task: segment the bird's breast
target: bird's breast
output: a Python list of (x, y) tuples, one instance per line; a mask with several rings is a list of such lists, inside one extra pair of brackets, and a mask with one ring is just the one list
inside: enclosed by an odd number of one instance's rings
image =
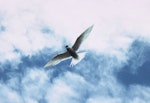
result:
[(67, 50), (72, 57), (76, 59), (78, 59), (78, 55), (73, 49), (69, 48), (67, 48)]

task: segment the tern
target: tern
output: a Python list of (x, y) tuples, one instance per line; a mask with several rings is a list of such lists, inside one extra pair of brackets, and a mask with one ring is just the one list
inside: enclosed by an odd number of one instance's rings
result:
[(71, 65), (75, 65), (76, 64), (80, 61), (81, 61), (81, 60), (85, 55), (85, 53), (77, 53), (77, 51), (83, 42), (89, 35), (92, 30), (93, 26), (94, 25), (91, 26), (84, 31), (76, 40), (73, 46), (71, 47), (70, 48), (67, 44), (65, 47), (66, 49), (66, 52), (59, 54), (58, 55), (54, 57), (49, 61), (48, 62), (44, 67), (45, 68), (56, 65), (61, 62), (67, 59), (72, 58), (72, 60)]

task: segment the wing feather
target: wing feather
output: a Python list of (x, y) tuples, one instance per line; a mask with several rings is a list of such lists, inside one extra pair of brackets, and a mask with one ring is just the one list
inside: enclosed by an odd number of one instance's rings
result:
[(45, 68), (56, 65), (57, 64), (64, 60), (68, 59), (70, 56), (71, 55), (67, 52), (61, 54), (59, 54), (49, 61), (44, 67)]
[(77, 39), (72, 47), (75, 51), (77, 51), (82, 43), (89, 35), (93, 27), (93, 25), (91, 26), (82, 33)]

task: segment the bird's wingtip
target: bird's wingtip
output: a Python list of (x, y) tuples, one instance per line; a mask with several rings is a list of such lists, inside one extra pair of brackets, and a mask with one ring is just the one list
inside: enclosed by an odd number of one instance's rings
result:
[(94, 26), (94, 25), (95, 24), (92, 25), (87, 29), (92, 30)]
[(52, 65), (49, 65), (48, 63), (46, 64), (42, 67), (47, 68), (51, 66)]
[(94, 24), (89, 27), (93, 28), (94, 26)]

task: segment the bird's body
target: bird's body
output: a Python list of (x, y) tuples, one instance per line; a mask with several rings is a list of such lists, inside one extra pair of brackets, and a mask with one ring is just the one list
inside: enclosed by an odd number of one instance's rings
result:
[[(79, 53), (83, 56), (82, 57), (81, 59), (80, 57), (77, 52), (77, 51), (84, 40), (87, 38), (93, 27), (93, 25), (91, 26), (82, 33), (77, 39), (72, 47), (70, 47), (67, 45), (66, 44), (66, 49), (67, 51), (65, 53), (59, 54), (56, 56), (51, 60), (44, 66), (45, 68), (48, 67), (53, 66), (61, 62), (62, 61), (67, 59), (71, 57), (75, 60), (82, 61), (81, 60), (85, 54), (86, 53)], [(71, 66), (72, 64), (76, 64), (79, 62), (76, 61), (76, 63), (71, 62)]]
[(71, 56), (75, 59), (78, 59), (79, 57), (75, 50), (74, 50), (68, 46), (66, 46), (66, 49)]

